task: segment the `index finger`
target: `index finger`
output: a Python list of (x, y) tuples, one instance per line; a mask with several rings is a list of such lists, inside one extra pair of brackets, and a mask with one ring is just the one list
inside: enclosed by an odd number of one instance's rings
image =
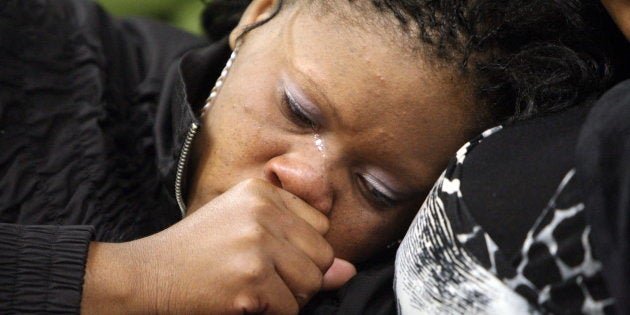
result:
[(314, 228), (320, 235), (325, 235), (329, 229), (329, 221), (327, 216), (300, 198), (290, 192), (274, 186), (276, 192), (285, 208), (291, 211)]

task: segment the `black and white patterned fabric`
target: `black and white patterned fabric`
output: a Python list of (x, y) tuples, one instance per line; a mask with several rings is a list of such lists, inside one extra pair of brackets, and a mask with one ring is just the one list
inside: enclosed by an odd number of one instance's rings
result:
[(566, 174), (553, 195), (529, 231), (517, 257), (508, 261), (500, 249), (469, 212), (460, 188), (466, 156), (478, 144), (503, 128), (496, 127), (485, 132), (461, 148), (454, 159), (439, 179), (423, 204), (400, 247), (396, 259), (395, 285), (399, 314), (607, 314), (611, 312), (613, 301), (602, 287), (601, 264), (593, 257), (589, 237), (591, 231), (584, 218), (584, 208), (573, 169)]

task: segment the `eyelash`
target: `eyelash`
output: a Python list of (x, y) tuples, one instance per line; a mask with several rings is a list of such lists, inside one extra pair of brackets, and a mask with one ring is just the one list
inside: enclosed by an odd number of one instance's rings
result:
[(359, 174), (358, 176), (362, 186), (365, 192), (366, 198), (369, 199), (372, 204), (377, 208), (385, 208), (385, 209), (394, 207), (397, 201), (389, 197), (384, 193), (380, 191), (363, 176)]
[(285, 91), (284, 95), (283, 100), (284, 105), (287, 110), (290, 120), (298, 126), (307, 128), (316, 129), (317, 125), (308, 115), (304, 110), (300, 104), (287, 93)]

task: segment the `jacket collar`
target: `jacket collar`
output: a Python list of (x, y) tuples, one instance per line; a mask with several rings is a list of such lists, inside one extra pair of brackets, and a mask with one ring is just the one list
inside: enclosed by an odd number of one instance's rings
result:
[[(188, 134), (193, 125), (200, 126), (199, 113), (215, 82), (229, 57), (231, 50), (228, 44), (228, 38), (224, 39), (206, 47), (189, 51), (182, 58), (180, 62), (172, 65), (166, 77), (157, 110), (154, 131), (156, 141), (157, 163), (160, 174), (170, 196), (176, 199), (175, 184), (178, 162)], [(183, 184), (187, 183), (183, 180)]]

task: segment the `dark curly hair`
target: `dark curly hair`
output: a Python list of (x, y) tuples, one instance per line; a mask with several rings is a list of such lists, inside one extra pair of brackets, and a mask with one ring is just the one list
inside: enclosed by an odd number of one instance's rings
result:
[[(597, 0), (468, 0), (370, 0), (377, 11), (394, 16), (409, 35), (418, 37), (418, 41), (438, 60), (455, 66), (462, 71), (473, 76), (479, 98), (486, 103), (495, 121), (520, 120), (578, 105), (590, 103), (615, 81), (613, 74), (614, 68), (626, 73), (629, 68), (621, 51), (628, 52), (627, 43)], [(244, 0), (215, 0), (208, 3), (203, 15), (204, 28), (211, 39), (218, 39), (235, 26), (242, 11), (250, 1)], [(280, 1), (275, 14), (281, 9), (283, 1)], [(248, 28), (257, 27), (262, 22)]]

